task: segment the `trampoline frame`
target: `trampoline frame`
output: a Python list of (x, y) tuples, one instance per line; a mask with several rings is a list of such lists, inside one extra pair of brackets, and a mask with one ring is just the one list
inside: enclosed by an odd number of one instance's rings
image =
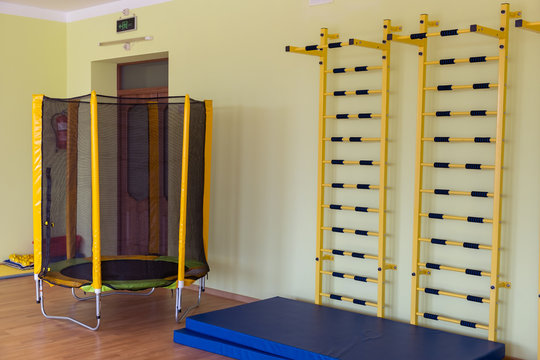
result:
[[(101, 296), (119, 295), (150, 296), (156, 288), (144, 293), (139, 293), (132, 291), (120, 291), (102, 292), (101, 255), (100, 210), (97, 107), (97, 93), (93, 90), (90, 95), (91, 139), (92, 238), (92, 287), (95, 295), (84, 297), (76, 296), (75, 287), (71, 287), (73, 296), (77, 301), (96, 300), (96, 326), (91, 326), (68, 316), (48, 315), (45, 310), (43, 284), (44, 280), (41, 276), (43, 254), (42, 249), (42, 178), (43, 174), (42, 163), (42, 145), (43, 115), (42, 110), (44, 95), (33, 95), (32, 112), (33, 207), (34, 273), (34, 277), (36, 284), (36, 302), (40, 305), (43, 316), (48, 319), (68, 320), (87, 329), (94, 331), (100, 327), (101, 321)], [(190, 115), (190, 96), (185, 95), (184, 110), (182, 156), (182, 175), (181, 180), (179, 234), (178, 263), (178, 276), (176, 281), (175, 322), (180, 322), (194, 309), (200, 305), (202, 293), (205, 289), (205, 280), (207, 273), (197, 279), (185, 278), (186, 215), (187, 203)], [(204, 100), (206, 124), (204, 150), (205, 157), (204, 168), (203, 221), (203, 242), (205, 257), (208, 258), (208, 238), (210, 182), (213, 105), (211, 100)], [(196, 304), (187, 308), (181, 316), (182, 310), (181, 300), (183, 287), (191, 284), (199, 280), (198, 298)], [(66, 247), (71, 246), (66, 240)]]

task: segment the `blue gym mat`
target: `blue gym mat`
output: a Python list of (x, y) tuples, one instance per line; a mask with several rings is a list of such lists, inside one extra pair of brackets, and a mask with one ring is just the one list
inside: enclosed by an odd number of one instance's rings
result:
[[(467, 359), (498, 360), (504, 358), (505, 350), (504, 344), (445, 332), (375, 317), (283, 298), (276, 297), (231, 308), (198, 315), (186, 319), (186, 330), (176, 330), (174, 336), (175, 342), (213, 352), (218, 347), (220, 354), (239, 359), (258, 359), (256, 351), (274, 355), (288, 359), (309, 360), (314, 359), (321, 360), (396, 359), (416, 359), (463, 360)], [(246, 350), (244, 354), (237, 349)]]

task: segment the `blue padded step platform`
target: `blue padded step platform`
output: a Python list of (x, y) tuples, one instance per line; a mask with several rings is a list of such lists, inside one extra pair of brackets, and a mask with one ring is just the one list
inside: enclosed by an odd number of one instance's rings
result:
[(280, 356), (267, 353), (251, 348), (202, 334), (194, 332), (185, 328), (181, 329), (175, 330), (174, 335), (174, 342), (184, 345), (196, 348), (210, 352), (238, 359), (253, 360), (280, 360), (287, 359)]
[[(211, 347), (203, 347), (209, 336), (215, 342), (245, 348), (279, 356), (289, 359), (308, 360), (315, 359), (319, 360), (398, 359), (426, 359), (455, 360), (478, 359), (487, 360), (504, 358), (505, 348), (503, 344), (488, 341), (375, 317), (282, 298), (276, 297), (231, 308), (198, 315), (187, 318), (186, 328), (192, 336), (193, 343), (188, 345), (213, 352)], [(252, 357), (243, 357), (237, 352), (224, 353), (220, 354), (239, 359), (255, 359)], [(200, 335), (200, 342), (197, 342), (196, 335)], [(175, 333), (175, 342), (177, 337), (178, 329)]]

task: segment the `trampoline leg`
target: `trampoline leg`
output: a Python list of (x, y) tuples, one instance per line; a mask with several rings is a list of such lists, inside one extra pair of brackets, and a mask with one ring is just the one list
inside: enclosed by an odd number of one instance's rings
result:
[[(103, 293), (101, 295), (102, 297), (106, 296), (115, 295), (120, 295), (141, 296), (148, 296), (154, 293), (155, 289), (156, 288), (153, 288), (147, 292), (143, 293), (133, 292), (126, 292), (114, 291)], [(88, 296), (86, 297), (82, 297), (78, 296), (75, 292), (75, 288), (72, 288), (72, 296), (79, 301), (81, 301), (90, 300), (95, 298), (95, 295)], [(86, 292), (83, 293), (86, 294)]]
[(97, 291), (95, 296), (96, 302), (96, 314), (97, 324), (93, 327), (89, 325), (83, 323), (75, 319), (70, 317), (60, 316), (56, 316), (48, 315), (45, 311), (44, 306), (43, 285), (43, 281), (38, 279), (39, 287), (39, 298), (38, 302), (41, 303), (41, 311), (44, 317), (48, 319), (52, 319), (67, 320), (71, 321), (87, 329), (94, 331), (98, 329), (100, 325), (101, 303), (101, 293)]
[(35, 274), (34, 277), (36, 284), (36, 303), (38, 303), (39, 304), (41, 300), (40, 293), (40, 280), (37, 274)]
[(205, 278), (203, 277), (199, 279), (199, 283), (198, 298), (197, 303), (191, 306), (184, 312), (180, 318), (178, 316), (181, 311), (181, 293), (182, 289), (181, 288), (177, 288), (177, 292), (176, 319), (177, 322), (181, 322), (191, 311), (199, 306), (201, 302), (201, 297), (202, 293), (205, 289)]

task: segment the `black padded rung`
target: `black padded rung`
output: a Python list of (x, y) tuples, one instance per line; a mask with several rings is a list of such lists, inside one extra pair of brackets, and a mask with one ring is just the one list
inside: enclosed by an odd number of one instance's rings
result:
[(438, 85), (437, 88), (438, 91), (445, 91), (452, 90), (452, 85)]
[(486, 115), (486, 110), (471, 110), (470, 113), (471, 116), (486, 116), (487, 114)]
[(439, 290), (437, 289), (430, 288), (426, 288), (424, 289), (425, 293), (437, 295), (439, 295)]
[(431, 243), (441, 245), (446, 245), (446, 240), (443, 239), (433, 238), (431, 239)]
[(373, 165), (373, 161), (371, 160), (360, 160), (359, 163), (361, 165)]
[(359, 66), (354, 68), (356, 73), (357, 72), (367, 71), (367, 66)]
[(344, 188), (344, 183), (332, 183), (332, 188)]
[(484, 218), (480, 217), (476, 217), (468, 216), (467, 219), (468, 222), (481, 223), (485, 222), (484, 221)]
[(481, 168), (481, 164), (470, 163), (466, 163), (465, 166), (466, 169), (473, 169), (480, 170)]
[(355, 230), (355, 234), (357, 235), (368, 236), (368, 231), (364, 230)]
[(334, 272), (332, 272), (332, 276), (340, 278), (344, 278), (344, 273)]
[(434, 142), (449, 142), (449, 137), (434, 137)]
[(356, 188), (359, 189), (369, 189), (370, 185), (368, 184), (356, 184)]
[(487, 83), (477, 83), (473, 84), (473, 89), (488, 89), (490, 84), (489, 82)]
[(333, 94), (335, 96), (344, 96), (346, 95), (345, 92), (346, 91), (334, 91)]
[(515, 27), (519, 27), (518, 28), (523, 26), (523, 19), (517, 19), (515, 22)]
[(342, 165), (344, 164), (344, 160), (331, 160), (331, 164), (338, 165)]
[(334, 68), (333, 71), (333, 73), (345, 73), (345, 68)]
[(358, 116), (358, 118), (371, 118), (372, 116), (372, 114), (370, 113), (359, 113)]
[(366, 306), (364, 305), (366, 305), (366, 301), (358, 299), (353, 299), (353, 303), (360, 305)]
[(447, 162), (434, 162), (433, 166), (436, 168), (449, 168), (449, 163)]
[(488, 192), (480, 191), (471, 191), (471, 196), (476, 197), (486, 197), (488, 196)]
[(351, 255), (352, 257), (357, 258), (365, 258), (365, 254), (353, 252)]
[(477, 57), (470, 57), (469, 60), (470, 63), (482, 62), (486, 62), (486, 56), (479, 56)]
[(344, 255), (344, 251), (340, 250), (333, 249), (332, 252), (332, 254), (336, 255), (340, 255), (342, 256)]
[(483, 298), (481, 297), (471, 295), (467, 295), (467, 300), (469, 301), (481, 303), (483, 302)]
[(336, 300), (340, 300), (341, 302), (342, 298), (342, 297), (338, 295), (332, 294), (330, 294), (330, 299)]
[(329, 205), (330, 209), (337, 210), (341, 210), (342, 208), (342, 206), (340, 205), (335, 204), (331, 204)]
[(332, 231), (335, 232), (342, 233), (344, 232), (344, 228), (334, 227), (332, 227)]
[(337, 114), (336, 117), (338, 119), (347, 119), (349, 115), (350, 114)]
[(435, 269), (440, 270), (440, 265), (438, 264), (430, 263), (426, 263), (426, 268)]
[(434, 320), (438, 320), (438, 315), (429, 313), (424, 313), (423, 316), (425, 318)]
[(468, 248), (475, 249), (479, 249), (479, 244), (477, 243), (464, 242), (463, 245), (463, 247)]
[(426, 33), (415, 33), (410, 35), (410, 39), (422, 39), (426, 38)]
[(331, 137), (331, 141), (334, 142), (341, 142), (343, 141), (343, 137)]
[(449, 58), (447, 59), (440, 59), (439, 62), (440, 65), (444, 65), (455, 64), (455, 58)]
[(440, 31), (440, 36), (449, 36), (458, 35), (458, 29), (452, 29), (450, 30), (444, 30)]
[(305, 46), (305, 50), (308, 51), (316, 50), (318, 49), (318, 45), (308, 45), (310, 46)]
[(366, 207), (355, 207), (355, 211), (360, 212), (368, 212), (368, 208)]
[(489, 143), (491, 139), (490, 137), (475, 137), (474, 140), (475, 143)]
[(330, 43), (328, 44), (328, 48), (337, 48), (341, 47), (341, 42), (333, 42), (335, 43)]
[(362, 137), (350, 137), (349, 140), (351, 142), (362, 142)]
[(367, 278), (362, 276), (354, 276), (354, 280), (362, 282), (367, 282)]
[(357, 95), (368, 95), (369, 93), (368, 91), (370, 90), (365, 89), (367, 90), (356, 90), (355, 93)]
[(437, 213), (429, 213), (428, 216), (429, 218), (438, 219), (443, 219), (443, 214)]
[(437, 111), (436, 114), (437, 117), (450, 116), (451, 116), (450, 111)]
[(461, 320), (460, 323), (460, 325), (467, 327), (474, 328), (476, 328), (476, 323), (463, 320)]
[(469, 269), (465, 269), (465, 273), (469, 275), (480, 276), (482, 276), (480, 270)]
[(434, 189), (434, 194), (441, 195), (449, 195), (449, 190), (447, 189)]

